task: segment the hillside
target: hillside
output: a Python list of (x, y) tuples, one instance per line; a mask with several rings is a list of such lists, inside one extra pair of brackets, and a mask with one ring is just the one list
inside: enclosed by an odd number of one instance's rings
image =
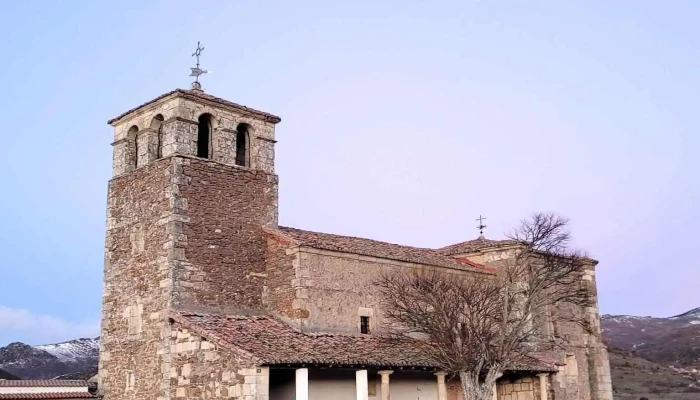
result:
[(20, 378), (8, 372), (1, 369), (0, 370), (0, 380), (16, 380), (20, 379)]
[(0, 349), (0, 369), (4, 370), (23, 379), (50, 379), (61, 375), (84, 371), (97, 365), (99, 349), (99, 340), (95, 339), (78, 339), (66, 342), (46, 345), (32, 346), (18, 342), (12, 343)]
[(609, 350), (614, 396), (618, 400), (637, 400), (643, 397), (653, 400), (700, 400), (700, 385), (697, 381), (700, 375), (682, 374), (670, 368), (645, 359), (623, 350), (611, 348)]
[(685, 313), (669, 318), (642, 317), (619, 315), (605, 315), (600, 319), (604, 338), (610, 346), (635, 353), (647, 359), (669, 366), (673, 366), (685, 370), (700, 369), (700, 308), (696, 308)]

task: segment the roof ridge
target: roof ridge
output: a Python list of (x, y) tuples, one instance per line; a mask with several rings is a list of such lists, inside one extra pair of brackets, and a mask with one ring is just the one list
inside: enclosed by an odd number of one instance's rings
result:
[(176, 94), (180, 95), (184, 97), (196, 98), (201, 100), (210, 101), (220, 104), (221, 106), (230, 108), (260, 117), (275, 124), (280, 122), (281, 118), (275, 115), (239, 104), (204, 92), (199, 92), (189, 89), (176, 88), (176, 89), (170, 91), (126, 111), (116, 117), (115, 117), (107, 121), (109, 125), (140, 109), (155, 103), (171, 95)]
[(96, 398), (93, 394), (87, 391), (79, 391), (75, 392), (54, 392), (18, 393), (0, 393), (0, 400), (18, 400), (41, 399), (64, 399), (87, 398)]
[(425, 247), (420, 247), (414, 246), (391, 242), (375, 239), (363, 237), (346, 235), (317, 231), (315, 231), (297, 228), (283, 226), (279, 226), (278, 229), (285, 229), (294, 230), (300, 232), (305, 232), (326, 235), (342, 238), (354, 239), (371, 241), (395, 246), (399, 246), (404, 247), (421, 250), (436, 251), (438, 250), (436, 249)]
[(263, 228), (269, 234), (288, 241), (287, 245), (302, 246), (324, 250), (381, 258), (411, 263), (436, 266), (480, 273), (493, 273), (471, 262), (460, 261), (437, 249), (400, 244), (374, 239), (330, 233), (306, 230), (291, 227), (280, 226), (273, 228)]
[(50, 379), (26, 379), (24, 380), (20, 379), (18, 380), (0, 380), (0, 387), (28, 387), (32, 386), (47, 387), (77, 387), (88, 386), (87, 380), (72, 380)]

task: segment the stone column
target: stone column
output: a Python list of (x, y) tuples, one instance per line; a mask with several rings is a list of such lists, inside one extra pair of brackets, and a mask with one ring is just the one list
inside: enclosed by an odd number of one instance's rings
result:
[(178, 117), (174, 117), (162, 122), (161, 127), (163, 140), (162, 147), (162, 156), (166, 157), (177, 154), (181, 155), (196, 156), (197, 150), (198, 122)]
[(212, 145), (213, 151), (213, 159), (221, 163), (229, 165), (235, 165), (236, 149), (236, 131), (229, 128), (219, 127), (213, 131)]
[(394, 372), (390, 370), (383, 370), (377, 372), (381, 377), (381, 389), (380, 400), (389, 400), (390, 396), (390, 384), (389, 386), (390, 379), (390, 375)]
[(548, 374), (546, 373), (540, 373), (542, 374), (538, 374), (540, 386), (540, 395), (539, 399), (542, 400), (546, 400), (547, 398), (547, 391), (548, 393), (547, 386), (547, 378)]
[(130, 148), (130, 142), (127, 138), (123, 138), (112, 143), (113, 149), (113, 177), (121, 175), (134, 169), (134, 165), (131, 161), (133, 152)]
[(356, 370), (356, 400), (368, 400), (368, 370)]
[(296, 380), (295, 384), (296, 394), (295, 400), (309, 400), (308, 381), (308, 368), (301, 368), (296, 370)]
[(438, 394), (438, 400), (447, 400), (447, 394), (445, 380), (446, 372), (441, 371), (434, 374), (437, 376)]

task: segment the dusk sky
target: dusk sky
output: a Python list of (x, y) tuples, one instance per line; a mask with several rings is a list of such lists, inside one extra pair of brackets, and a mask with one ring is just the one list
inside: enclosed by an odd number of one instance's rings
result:
[(486, 237), (497, 239), (535, 211), (550, 211), (570, 218), (575, 244), (599, 260), (597, 276), (601, 313), (670, 316), (700, 306), (700, 263), (697, 253), (700, 236), (700, 44), (700, 1), (536, 1), (522, 2), (416, 1), (168, 1), (51, 1), (3, 2), (0, 14), (0, 74), (2, 81), (0, 146), (0, 347), (14, 341), (36, 344), (99, 335), (107, 185), (111, 172), (113, 131), (106, 120), (173, 89), (189, 87), (193, 52), (198, 40), (205, 46), (201, 65), (214, 73), (201, 77), (205, 92), (278, 115), (276, 171), (280, 178), (280, 221), (282, 225), (424, 247), (439, 247), (477, 237), (475, 217), (486, 215)]

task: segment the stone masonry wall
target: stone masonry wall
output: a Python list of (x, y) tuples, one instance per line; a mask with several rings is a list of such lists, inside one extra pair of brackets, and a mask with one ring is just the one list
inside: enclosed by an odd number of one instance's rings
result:
[(299, 299), (306, 299), (308, 295), (305, 288), (307, 282), (302, 278), (296, 278), (299, 264), (299, 253), (287, 254), (288, 243), (281, 241), (277, 236), (267, 235), (267, 283), (263, 293), (263, 300), (266, 307), (274, 311), (280, 316), (286, 319), (297, 320), (308, 317), (308, 311), (297, 306)]
[[(373, 282), (385, 271), (409, 268), (434, 268), (427, 266), (370, 257), (310, 249), (292, 250), (288, 253), (296, 254), (298, 258), (292, 262), (294, 276), (291, 285), (294, 290), (295, 297), (292, 302), (292, 310), (285, 309), (273, 310), (284, 315), (294, 315), (299, 326), (311, 330), (317, 330), (358, 333), (360, 328), (360, 316), (370, 317), (370, 332), (378, 332), (383, 329), (384, 321), (379, 305), (381, 298)], [(466, 272), (450, 270), (458, 274), (466, 274)], [(290, 303), (286, 302), (283, 307), (288, 307)]]
[(539, 400), (539, 378), (525, 377), (519, 377), (521, 378), (507, 379), (503, 379), (498, 382), (497, 387), (498, 400)]
[(161, 370), (162, 364), (167, 362), (166, 342), (162, 339), (167, 336), (169, 327), (165, 324), (164, 314), (169, 302), (167, 253), (169, 205), (167, 192), (170, 185), (170, 160), (161, 160), (146, 167), (111, 181), (108, 189), (107, 228), (105, 253), (99, 371), (99, 388), (106, 400), (128, 399), (135, 400), (149, 400), (162, 399), (165, 393)]
[[(595, 280), (595, 265), (591, 264), (582, 278), (581, 284), (586, 286), (596, 306), (585, 310), (567, 305), (551, 310), (552, 315), (563, 314), (574, 314), (585, 317), (592, 329), (591, 334), (575, 323), (559, 321), (546, 327), (555, 335), (565, 339), (564, 348), (558, 352), (559, 361), (567, 363), (567, 367), (562, 367), (560, 371), (552, 376), (552, 390), (555, 398), (571, 399), (612, 400), (612, 390), (607, 350), (602, 342), (600, 328), (600, 318), (597, 303), (597, 294)], [(492, 251), (487, 250), (467, 256), (472, 260), (482, 262), (491, 267), (498, 268), (504, 260), (512, 258), (515, 254), (513, 249), (496, 249)]]
[(175, 308), (196, 311), (226, 311), (263, 307), (262, 294), (267, 279), (265, 261), (267, 244), (262, 227), (266, 225), (276, 226), (277, 220), (277, 177), (262, 171), (222, 164), (192, 157), (177, 157), (175, 168), (177, 174), (179, 197), (175, 206), (182, 219), (174, 254), (181, 266), (175, 270), (174, 284), (175, 288), (173, 303)]
[(223, 399), (244, 400), (269, 400), (269, 369), (265, 367), (256, 367), (251, 361), (241, 357), (230, 351), (221, 348), (183, 327), (177, 326), (172, 330), (171, 337), (172, 343), (170, 352), (172, 356), (172, 362), (169, 367), (170, 387), (170, 398), (177, 400)]

